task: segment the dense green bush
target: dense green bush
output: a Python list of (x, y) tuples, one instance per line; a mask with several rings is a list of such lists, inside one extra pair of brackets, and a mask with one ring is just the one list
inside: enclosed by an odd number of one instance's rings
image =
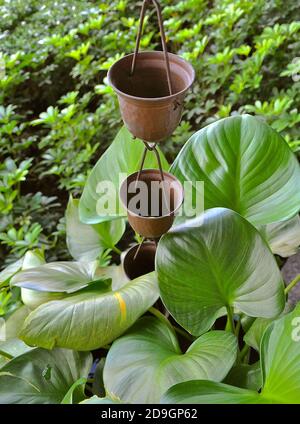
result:
[[(109, 215), (98, 204), (117, 200), (113, 193), (94, 189), (107, 180), (118, 189), (120, 172), (137, 172), (143, 145), (123, 127), (89, 174), (80, 200), (70, 197), (65, 215), (67, 244), (72, 260), (47, 262), (42, 251), (36, 248), (26, 252), (23, 257), (0, 272), (1, 303), (0, 338), (0, 403), (151, 403), (300, 403), (300, 324), (299, 319), (300, 303), (293, 304), (291, 295), (297, 293), (300, 274), (285, 286), (274, 254), (285, 257), (295, 254), (300, 242), (299, 193), (300, 167), (297, 159), (279, 134), (259, 119), (247, 114), (220, 119), (194, 133), (175, 158), (169, 170), (184, 185), (185, 199), (182, 215), (176, 217), (175, 225), (158, 240), (152, 265), (149, 254), (149, 242), (142, 245), (137, 257), (132, 257), (132, 249), (127, 250), (128, 235), (125, 231), (125, 211), (122, 205)], [(205, 187), (203, 194), (205, 209), (191, 218), (189, 196), (203, 204), (197, 181), (204, 181)], [(147, 155), (145, 166), (152, 168), (157, 164), (154, 155)], [(168, 170), (168, 163), (161, 153), (162, 167)], [(110, 253), (122, 260), (120, 265), (115, 264)], [(148, 225), (154, 226), (158, 222), (150, 217)]]
[[(109, 145), (121, 123), (116, 99), (105, 78), (108, 67), (119, 57), (133, 50), (138, 20), (139, 7), (132, 1), (46, 1), (42, 4), (35, 0), (0, 2), (1, 23), (0, 84), (0, 174), (1, 178), (0, 197), (0, 262), (4, 265), (23, 255), (26, 250), (38, 247), (44, 249), (49, 260), (69, 258), (65, 245), (65, 225), (63, 217), (69, 191), (77, 197), (81, 192), (88, 172), (105, 148)], [(300, 11), (295, 0), (274, 0), (250, 2), (246, 0), (217, 0), (213, 2), (202, 0), (170, 1), (162, 0), (164, 18), (169, 50), (180, 54), (192, 62), (197, 72), (196, 83), (186, 99), (184, 116), (181, 124), (165, 146), (166, 157), (171, 161), (192, 132), (217, 119), (239, 112), (245, 112), (263, 116), (272, 127), (281, 132), (294, 151), (299, 151), (300, 96), (299, 63), (295, 59), (299, 55)], [(146, 30), (142, 40), (142, 49), (160, 49), (155, 13), (151, 13), (146, 23)]]

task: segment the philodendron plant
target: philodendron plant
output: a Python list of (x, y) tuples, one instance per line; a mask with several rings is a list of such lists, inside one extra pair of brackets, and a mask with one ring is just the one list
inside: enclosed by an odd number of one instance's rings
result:
[[(181, 182), (190, 181), (190, 197), (195, 203), (199, 195), (197, 181), (204, 181), (204, 212), (193, 217), (181, 213), (170, 231), (161, 237), (157, 247), (154, 271), (130, 281), (117, 258), (122, 253), (117, 245), (125, 232), (126, 219), (118, 198), (105, 193), (118, 203), (114, 214), (106, 215), (99, 213), (98, 202), (103, 200), (104, 192), (98, 189), (100, 183), (107, 180), (119, 187), (119, 174), (137, 172), (142, 151), (142, 144), (134, 140), (125, 128), (121, 129), (116, 138), (95, 166), (88, 178), (80, 201), (70, 198), (66, 213), (67, 244), (74, 261), (46, 263), (41, 251), (32, 251), (0, 273), (0, 288), (9, 287), (21, 297), (20, 307), (5, 318), (5, 340), (0, 343), (0, 403), (300, 403), (300, 303), (291, 305), (287, 296), (300, 279), (299, 275), (285, 288), (275, 254), (285, 258), (296, 252), (300, 242), (300, 171), (298, 162), (281, 136), (260, 120), (248, 115), (226, 118), (198, 131), (187, 142), (169, 169)], [(155, 167), (155, 158), (148, 154), (146, 168)], [(161, 152), (163, 168), (169, 170), (167, 162)]]

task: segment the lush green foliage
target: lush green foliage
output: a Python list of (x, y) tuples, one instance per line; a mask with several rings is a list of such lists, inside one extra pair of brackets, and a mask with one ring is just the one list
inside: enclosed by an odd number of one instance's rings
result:
[[(135, 3), (125, 0), (114, 0), (110, 2), (70, 1), (56, 2), (49, 0), (41, 4), (35, 0), (0, 2), (1, 23), (0, 90), (0, 153), (2, 160), (0, 166), (1, 187), (0, 192), (0, 261), (8, 263), (21, 256), (29, 249), (42, 246), (50, 260), (70, 258), (64, 244), (65, 224), (62, 218), (70, 191), (75, 195), (81, 192), (88, 172), (102, 152), (110, 143), (121, 123), (115, 96), (105, 80), (107, 69), (119, 56), (133, 51), (139, 11)], [(197, 73), (196, 82), (185, 103), (183, 121), (165, 147), (168, 160), (172, 161), (179, 149), (191, 133), (212, 121), (235, 112), (249, 112), (261, 116), (284, 136), (295, 151), (299, 150), (300, 95), (298, 74), (300, 65), (295, 60), (299, 55), (300, 14), (294, 0), (260, 0), (255, 2), (226, 0), (194, 0), (180, 1), (162, 0), (164, 17), (169, 50), (181, 54), (193, 63)], [(143, 49), (160, 48), (155, 15), (151, 13), (141, 44)]]
[[(181, 182), (192, 181), (190, 197), (201, 196), (195, 184), (198, 179), (205, 182), (205, 212), (193, 219), (185, 215), (178, 217), (173, 228), (159, 240), (155, 262), (155, 271), (130, 280), (122, 268), (123, 252), (134, 239), (141, 241), (139, 236), (126, 228), (122, 206), (111, 216), (99, 215), (97, 205), (101, 195), (97, 189), (98, 183), (108, 178), (118, 189), (120, 172), (133, 172), (137, 170), (143, 146), (121, 124), (116, 99), (105, 78), (107, 69), (117, 58), (133, 49), (138, 11), (134, 3), (123, 0), (109, 2), (74, 1), (38, 3), (34, 0), (23, 2), (0, 3), (2, 40), (0, 63), (0, 152), (3, 159), (0, 165), (0, 258), (6, 265), (0, 274), (0, 403), (118, 403), (122, 402), (299, 403), (300, 395), (300, 305), (293, 309), (287, 300), (288, 293), (300, 280), (300, 275), (285, 289), (275, 254), (286, 257), (294, 253), (300, 245), (300, 169), (295, 152), (299, 151), (300, 89), (298, 64), (294, 61), (299, 47), (300, 17), (293, 1), (200, 0), (162, 1), (169, 49), (182, 55), (193, 63), (197, 73), (195, 85), (187, 97), (183, 120), (173, 136), (162, 147), (163, 167), (169, 169)], [(150, 19), (142, 39), (142, 48), (160, 48), (154, 20)], [(154, 166), (154, 157), (148, 154), (147, 165)], [(92, 379), (87, 379), (94, 359)]]
[[(290, 218), (291, 211), (298, 213), (300, 205), (300, 168), (291, 151), (281, 137), (258, 119), (244, 115), (220, 120), (192, 136), (182, 149), (171, 168), (183, 182), (189, 171), (195, 176), (205, 170), (209, 208), (193, 219), (183, 215), (169, 232), (161, 237), (156, 252), (155, 271), (130, 280), (121, 265), (112, 265), (107, 251), (122, 254), (116, 246), (124, 232), (124, 214), (104, 218), (94, 213), (99, 223), (86, 224), (80, 221), (78, 202), (71, 197), (66, 212), (67, 239), (70, 253), (76, 261), (45, 262), (43, 253), (38, 250), (28, 252), (19, 260), (0, 273), (1, 292), (8, 296), (19, 290), (19, 301), (8, 299), (4, 312), (6, 340), (0, 343), (0, 403), (74, 403), (79, 402), (104, 403), (213, 402), (242, 403), (299, 403), (300, 375), (299, 360), (299, 303), (293, 311), (286, 301), (286, 294), (300, 279), (299, 275), (285, 291), (279, 268), (271, 250), (287, 254), (287, 248), (292, 253), (300, 244), (300, 224), (297, 216)], [(139, 141), (134, 141), (124, 127), (117, 135), (110, 148), (95, 165), (84, 187), (88, 194), (94, 191), (89, 187), (102, 178), (107, 168), (110, 180), (115, 182), (125, 163), (131, 166), (128, 154), (130, 146), (133, 160), (140, 152)], [(244, 207), (247, 202), (244, 187), (253, 187), (264, 191), (264, 201), (257, 195), (251, 197), (251, 208)], [(91, 385), (85, 380), (91, 363), (89, 354), (82, 351), (91, 351), (98, 362)], [(258, 167), (270, 150), (274, 146), (274, 172), (270, 173), (268, 167)], [(96, 192), (86, 203), (95, 212), (98, 199), (102, 194)], [(221, 163), (227, 172), (227, 179), (235, 184), (217, 184), (214, 178), (225, 175)], [(161, 296), (168, 317), (153, 306)], [(244, 151), (251, 151), (256, 160), (247, 160), (242, 167)], [(215, 151), (220, 165), (215, 167), (216, 159), (212, 154), (198, 154), (202, 150)], [(84, 385), (97, 396), (87, 400)], [(253, 361), (249, 355), (251, 349), (261, 352)], [(35, 361), (33, 369), (26, 367), (27, 361)], [(71, 373), (67, 372), (65, 361), (70, 361)], [(250, 185), (245, 183), (247, 174), (251, 175)], [(86, 197), (83, 193), (80, 204), (85, 205)], [(238, 160), (227, 161), (235, 157), (235, 152), (239, 152)], [(273, 223), (274, 216), (284, 222)], [(292, 227), (294, 238), (289, 238)], [(218, 147), (210, 150), (216, 142)]]

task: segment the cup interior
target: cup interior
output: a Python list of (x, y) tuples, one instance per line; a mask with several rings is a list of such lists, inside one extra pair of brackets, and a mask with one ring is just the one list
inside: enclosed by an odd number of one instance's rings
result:
[[(163, 52), (157, 52), (140, 52), (137, 57), (135, 72), (131, 77), (130, 73), (133, 56), (132, 54), (124, 57), (117, 62), (110, 68), (108, 76), (111, 85), (121, 93), (140, 98), (158, 98), (170, 96), (167, 80), (166, 67)], [(194, 70), (190, 64), (178, 56), (169, 53), (170, 72), (173, 95), (188, 89), (194, 80)]]
[(153, 169), (144, 169), (141, 173), (137, 181), (138, 172), (130, 175), (122, 184), (120, 190), (120, 197), (122, 202), (125, 207), (131, 214), (142, 217), (162, 217), (175, 214), (173, 213), (181, 206), (183, 199), (183, 189), (181, 183), (171, 173), (163, 172), (164, 180), (162, 180), (159, 170)]
[(148, 273), (154, 271), (155, 267), (155, 257), (156, 247), (155, 243), (151, 242), (146, 242), (142, 244), (135, 260), (134, 257), (139, 246), (138, 244), (134, 246), (128, 250), (124, 258), (123, 265), (124, 270), (128, 278), (133, 279)]

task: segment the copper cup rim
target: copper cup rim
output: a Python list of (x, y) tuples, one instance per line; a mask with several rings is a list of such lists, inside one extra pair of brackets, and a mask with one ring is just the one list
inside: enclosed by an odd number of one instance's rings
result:
[[(134, 53), (129, 54), (124, 56), (117, 61), (109, 68), (107, 76), (109, 84), (117, 94), (126, 98), (133, 100), (140, 100), (151, 103), (152, 102), (158, 102), (164, 100), (169, 100), (174, 99), (182, 95), (193, 85), (195, 78), (195, 71), (192, 65), (187, 61), (180, 56), (172, 53), (167, 52), (170, 59), (174, 58), (189, 68), (190, 74), (191, 75), (190, 82), (185, 88), (171, 95), (159, 97), (140, 97), (131, 95), (118, 89), (114, 83), (112, 82), (111, 75), (115, 67), (117, 67), (122, 61), (126, 60), (130, 57), (134, 57)], [(164, 59), (164, 55), (163, 51), (144, 51), (138, 53), (138, 59), (142, 56), (162, 56)]]
[[(182, 185), (180, 181), (172, 174), (168, 172), (164, 171), (163, 172), (164, 177), (167, 177), (177, 183), (179, 188), (181, 192), (181, 196), (180, 200), (175, 208), (170, 212), (160, 216), (142, 216), (128, 209), (127, 205), (124, 201), (122, 194), (123, 191), (125, 191), (125, 186), (129, 178), (137, 177), (139, 170), (129, 175), (122, 183), (120, 187), (119, 194), (120, 199), (123, 206), (130, 215), (143, 219), (148, 220), (160, 220), (175, 215), (182, 205), (184, 198), (184, 190)], [(157, 169), (148, 168), (141, 171), (141, 175), (146, 174), (154, 173), (160, 176), (160, 171)]]

